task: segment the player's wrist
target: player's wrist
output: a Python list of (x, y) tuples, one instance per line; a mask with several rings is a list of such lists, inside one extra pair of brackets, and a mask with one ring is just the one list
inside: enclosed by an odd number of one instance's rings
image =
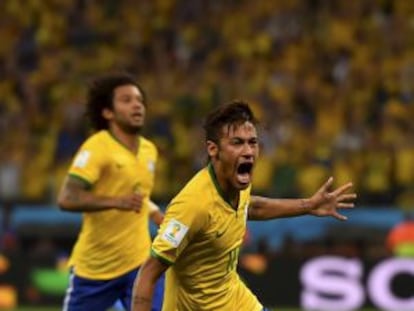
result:
[(117, 197), (119, 198), (113, 198), (111, 203), (110, 201), (110, 203), (111, 207), (114, 208), (123, 209), (127, 209), (129, 204), (127, 200), (126, 199), (122, 197)]
[(300, 209), (304, 211), (305, 213), (309, 213), (313, 208), (314, 205), (312, 199), (310, 198), (304, 198), (300, 199)]

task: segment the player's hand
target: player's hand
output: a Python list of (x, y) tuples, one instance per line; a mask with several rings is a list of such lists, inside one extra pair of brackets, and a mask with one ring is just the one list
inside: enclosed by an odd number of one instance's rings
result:
[(125, 196), (119, 198), (119, 201), (118, 208), (122, 210), (132, 210), (136, 212), (140, 211), (143, 204), (143, 200), (144, 196), (139, 193), (134, 193), (129, 195)]
[(346, 220), (347, 217), (339, 213), (338, 214), (338, 209), (346, 209), (355, 207), (353, 201), (358, 196), (354, 193), (347, 193), (354, 185), (350, 182), (345, 184), (339, 187), (331, 192), (329, 190), (333, 183), (333, 179), (331, 176), (326, 183), (310, 198), (311, 210), (309, 213), (312, 215), (321, 217), (326, 216), (330, 216), (335, 218), (339, 220)]

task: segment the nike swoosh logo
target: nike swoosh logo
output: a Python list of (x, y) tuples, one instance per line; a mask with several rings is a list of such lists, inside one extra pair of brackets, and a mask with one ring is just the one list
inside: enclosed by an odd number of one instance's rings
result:
[(223, 235), (226, 231), (225, 230), (221, 232), (217, 231), (216, 234), (216, 238), (220, 238), (222, 235), (223, 237)]

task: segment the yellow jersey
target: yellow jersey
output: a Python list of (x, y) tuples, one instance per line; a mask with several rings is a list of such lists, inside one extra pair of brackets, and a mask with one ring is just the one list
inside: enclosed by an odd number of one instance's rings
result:
[(239, 204), (237, 210), (233, 209), (222, 195), (216, 179), (211, 165), (196, 174), (193, 178), (171, 202), (166, 212), (165, 219), (153, 243), (151, 255), (172, 266), (167, 270), (165, 288), (167, 288), (164, 298), (163, 311), (233, 311), (237, 310), (258, 311), (263, 308), (255, 296), (244, 284), (240, 279), (236, 271), (239, 251), (242, 243), (246, 227), (247, 211), (250, 199), (250, 188), (240, 192)]
[(92, 194), (113, 197), (127, 195), (137, 191), (144, 195), (144, 205), (139, 213), (114, 209), (83, 213), (82, 227), (69, 262), (76, 274), (82, 277), (101, 280), (115, 278), (141, 265), (149, 256), (151, 242), (148, 223), (149, 213), (148, 200), (153, 186), (155, 165), (157, 158), (157, 151), (155, 145), (143, 137), (139, 137), (139, 147), (137, 155), (130, 151), (108, 131), (102, 130), (86, 140), (77, 153), (69, 170), (69, 175), (81, 179), (90, 185)]

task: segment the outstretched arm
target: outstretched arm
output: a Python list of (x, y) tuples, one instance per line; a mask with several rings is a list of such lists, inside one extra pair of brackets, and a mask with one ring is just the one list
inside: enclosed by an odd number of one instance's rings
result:
[(135, 280), (131, 305), (131, 311), (150, 311), (152, 304), (152, 299), (155, 285), (161, 274), (165, 272), (168, 266), (164, 264), (157, 259), (152, 257), (150, 257), (144, 264), (140, 269), (139, 273)]
[(333, 183), (333, 179), (331, 176), (326, 183), (310, 198), (294, 199), (275, 199), (257, 196), (252, 196), (248, 214), (249, 220), (263, 220), (277, 218), (290, 217), (308, 214), (321, 217), (330, 216), (340, 220), (346, 220), (347, 217), (339, 213), (338, 209), (355, 207), (353, 201), (356, 197), (356, 193), (347, 193), (352, 188), (353, 184), (351, 183), (344, 184), (331, 192), (329, 190)]
[(142, 195), (134, 193), (133, 194), (120, 197), (114, 197), (98, 196), (88, 190), (89, 186), (88, 184), (80, 179), (68, 176), (65, 180), (58, 196), (58, 205), (62, 210), (76, 212), (93, 212), (116, 208), (123, 210), (133, 210), (138, 212), (140, 210), (142, 203)]

